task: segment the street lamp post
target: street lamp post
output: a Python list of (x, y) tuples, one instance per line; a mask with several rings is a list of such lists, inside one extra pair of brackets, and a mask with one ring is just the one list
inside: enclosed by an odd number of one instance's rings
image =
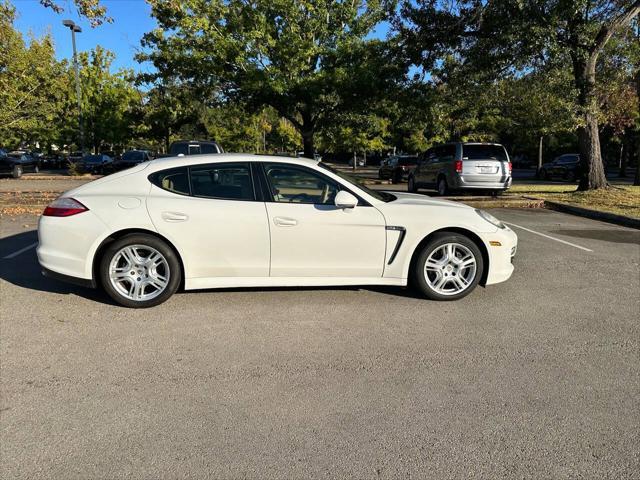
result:
[(77, 57), (75, 35), (77, 33), (81, 33), (82, 31), (80, 26), (76, 24), (71, 20), (64, 20), (63, 25), (71, 30), (73, 53), (73, 60), (75, 73), (76, 91), (78, 110), (79, 129), (81, 153), (84, 154), (85, 147), (84, 142), (83, 121), (82, 117), (81, 94), (81, 90), (79, 74), (79, 66)]

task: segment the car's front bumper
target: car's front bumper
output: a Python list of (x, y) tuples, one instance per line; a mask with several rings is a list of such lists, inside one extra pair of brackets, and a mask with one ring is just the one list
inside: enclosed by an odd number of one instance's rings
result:
[(486, 285), (499, 283), (508, 280), (514, 271), (513, 258), (516, 254), (518, 241), (517, 234), (507, 227), (503, 229), (499, 229), (494, 233), (486, 235), (488, 242), (489, 268), (486, 281)]

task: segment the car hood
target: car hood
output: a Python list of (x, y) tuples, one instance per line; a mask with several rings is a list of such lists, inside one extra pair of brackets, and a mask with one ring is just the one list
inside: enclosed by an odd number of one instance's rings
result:
[(387, 192), (395, 196), (397, 199), (389, 203), (389, 205), (399, 206), (400, 205), (413, 205), (435, 207), (448, 207), (465, 209), (469, 209), (473, 208), (461, 203), (449, 200), (439, 199), (430, 197), (420, 194), (416, 194), (393, 191)]

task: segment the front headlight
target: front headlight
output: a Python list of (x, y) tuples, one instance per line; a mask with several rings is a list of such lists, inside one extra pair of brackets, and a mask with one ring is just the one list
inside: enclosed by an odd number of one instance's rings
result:
[(501, 221), (492, 215), (485, 211), (484, 210), (476, 209), (476, 213), (482, 217), (485, 220), (495, 226), (501, 229), (505, 229), (507, 227)]

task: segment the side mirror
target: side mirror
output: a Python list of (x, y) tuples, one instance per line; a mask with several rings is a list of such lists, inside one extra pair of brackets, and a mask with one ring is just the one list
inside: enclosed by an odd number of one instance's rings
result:
[(354, 208), (358, 203), (358, 199), (353, 195), (346, 191), (342, 190), (337, 193), (335, 200), (335, 205), (339, 208)]

